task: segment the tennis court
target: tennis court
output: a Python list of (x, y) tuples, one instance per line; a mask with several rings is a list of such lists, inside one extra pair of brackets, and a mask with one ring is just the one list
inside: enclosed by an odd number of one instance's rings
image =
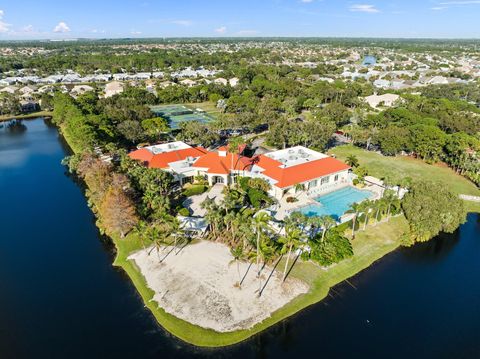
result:
[(214, 119), (209, 115), (207, 114), (188, 107), (184, 105), (160, 105), (158, 106), (152, 106), (151, 109), (157, 116), (161, 116), (169, 121), (169, 125), (172, 130), (178, 129), (181, 122), (190, 121), (198, 121), (204, 123), (212, 121)]

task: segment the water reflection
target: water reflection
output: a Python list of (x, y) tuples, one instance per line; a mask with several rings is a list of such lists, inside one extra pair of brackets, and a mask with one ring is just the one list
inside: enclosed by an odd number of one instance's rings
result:
[(27, 126), (24, 124), (22, 120), (13, 120), (6, 122), (3, 126), (6, 132), (7, 132), (11, 135), (20, 135), (24, 134), (27, 130)]
[(424, 243), (420, 243), (408, 248), (403, 248), (400, 250), (404, 257), (404, 259), (410, 262), (425, 263), (437, 261), (440, 261), (451, 253), (457, 245), (460, 239), (459, 231), (458, 230), (451, 234), (443, 233), (432, 240)]

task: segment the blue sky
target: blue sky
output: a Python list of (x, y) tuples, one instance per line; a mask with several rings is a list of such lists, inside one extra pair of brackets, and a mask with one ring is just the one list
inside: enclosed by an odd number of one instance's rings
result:
[(86, 0), (64, 1), (46, 0), (40, 1), (0, 0), (0, 39), (73, 38), (77, 37), (104, 38), (129, 37), (173, 37), (196, 36), (206, 37), (223, 36), (317, 36), (377, 37), (480, 38), (480, 0), (367, 0), (363, 1), (339, 0), (147, 0)]

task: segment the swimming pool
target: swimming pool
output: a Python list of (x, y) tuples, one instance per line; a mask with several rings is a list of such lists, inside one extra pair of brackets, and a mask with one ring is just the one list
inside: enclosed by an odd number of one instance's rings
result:
[(353, 187), (349, 186), (313, 199), (320, 204), (313, 204), (299, 209), (299, 211), (310, 217), (317, 216), (328, 215), (337, 220), (346, 212), (350, 209), (353, 203), (358, 203), (373, 196), (372, 192), (365, 190), (360, 190)]

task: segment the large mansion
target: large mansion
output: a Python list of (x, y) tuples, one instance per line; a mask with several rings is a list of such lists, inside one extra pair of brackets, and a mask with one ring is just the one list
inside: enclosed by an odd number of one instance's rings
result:
[(140, 161), (150, 168), (159, 168), (170, 172), (181, 185), (188, 182), (192, 182), (195, 176), (204, 176), (210, 185), (234, 183), (237, 176), (242, 176), (262, 178), (270, 183), (271, 187), (270, 194), (279, 200), (286, 195), (293, 194), (301, 188), (311, 194), (319, 194), (324, 192), (331, 191), (349, 184), (349, 175), (350, 167), (339, 160), (313, 150), (300, 146), (272, 152), (252, 157), (248, 157), (241, 154), (244, 148), (239, 148), (240, 154), (229, 152), (227, 147), (221, 147), (214, 151), (209, 151), (200, 147), (193, 147), (181, 141), (169, 143), (142, 148), (130, 153), (130, 157)]

